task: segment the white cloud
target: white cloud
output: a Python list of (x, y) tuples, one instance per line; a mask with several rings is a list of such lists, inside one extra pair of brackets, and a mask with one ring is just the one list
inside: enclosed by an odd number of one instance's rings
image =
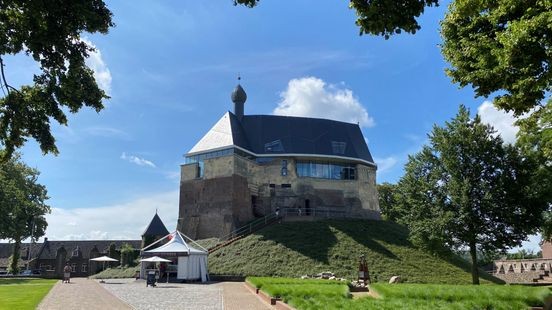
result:
[(495, 106), (489, 101), (484, 101), (478, 108), (478, 114), (480, 115), (482, 122), (486, 123), (494, 127), (494, 128), (506, 143), (515, 143), (516, 139), (516, 135), (519, 129), (519, 128), (513, 124), (516, 120), (512, 112), (507, 113), (503, 111), (497, 110)]
[(288, 88), (280, 94), (281, 101), (272, 113), (276, 115), (301, 116), (306, 117), (329, 118), (341, 121), (353, 123), (358, 123), (364, 127), (371, 127), (375, 125), (373, 118), (369, 116), (367, 111), (353, 94), (352, 90), (344, 88), (340, 88), (336, 85), (331, 84), (327, 84), (321, 79), (314, 77), (306, 77), (290, 80), (288, 84)]
[(98, 239), (102, 240), (111, 239), (140, 239), (143, 232), (157, 210), (168, 230), (175, 230), (178, 213), (178, 191), (170, 191), (139, 198), (123, 203), (100, 207), (68, 209), (53, 208), (52, 213), (46, 216), (48, 227), (45, 236), (52, 240), (89, 240)]
[(378, 173), (381, 173), (391, 169), (392, 168), (396, 165), (398, 161), (395, 157), (391, 156), (390, 157), (382, 158), (374, 158), (374, 160), (376, 163), (378, 167)]
[(143, 158), (138, 157), (133, 155), (128, 155), (124, 152), (123, 152), (120, 157), (122, 159), (140, 166), (148, 166), (154, 168), (157, 166), (152, 162)]
[(95, 51), (89, 52), (89, 56), (86, 60), (86, 65), (91, 68), (94, 72), (94, 76), (99, 87), (104, 90), (109, 95), (111, 91), (111, 87), (112, 77), (110, 71), (102, 57), (100, 49), (93, 44), (89, 39), (83, 38), (82, 41), (95, 49)]

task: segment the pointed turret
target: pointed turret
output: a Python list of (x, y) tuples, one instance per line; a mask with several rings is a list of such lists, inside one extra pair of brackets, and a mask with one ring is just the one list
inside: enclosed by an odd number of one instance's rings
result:
[(159, 239), (165, 236), (169, 233), (166, 227), (156, 212), (150, 223), (142, 235), (142, 248), (143, 248), (154, 242)]

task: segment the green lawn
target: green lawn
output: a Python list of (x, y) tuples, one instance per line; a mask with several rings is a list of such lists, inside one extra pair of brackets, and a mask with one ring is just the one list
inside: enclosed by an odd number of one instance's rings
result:
[(342, 282), (322, 280), (307, 280), (284, 278), (248, 277), (247, 281), (273, 297), (280, 297), (285, 302), (300, 310), (307, 309), (494, 309), (526, 309), (531, 306), (542, 306), (545, 299), (552, 296), (550, 288), (546, 287), (535, 287), (500, 285), (483, 285), (479, 286), (467, 285), (425, 284), (384, 284), (380, 283), (371, 285), (371, 289), (378, 293), (380, 298), (365, 297), (358, 299), (351, 299), (347, 284)]
[(20, 310), (27, 309), (35, 309), (42, 300), (58, 280), (36, 279), (13, 279), (0, 279), (0, 309)]

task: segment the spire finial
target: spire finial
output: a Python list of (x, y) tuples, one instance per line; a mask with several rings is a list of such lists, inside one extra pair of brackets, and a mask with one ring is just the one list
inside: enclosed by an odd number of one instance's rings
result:
[(239, 83), (240, 79), (241, 81), (241, 76), (239, 72), (237, 78)]
[(156, 208), (156, 216), (158, 212), (158, 208)]

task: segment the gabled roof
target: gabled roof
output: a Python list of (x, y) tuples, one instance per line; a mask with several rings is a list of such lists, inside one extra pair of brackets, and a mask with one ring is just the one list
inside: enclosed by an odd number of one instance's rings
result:
[(240, 122), (232, 112), (227, 112), (195, 146), (186, 155), (193, 155), (233, 146), (240, 148), (258, 156), (275, 156), (282, 155), (333, 157), (356, 159), (369, 164), (375, 165), (359, 125), (326, 119), (269, 115), (245, 115)]
[(157, 213), (156, 213), (152, 219), (150, 223), (142, 235), (143, 236), (164, 236), (168, 234), (169, 233), (167, 229), (162, 221), (159, 217)]
[(140, 248), (141, 244), (141, 240), (59, 240), (55, 241), (47, 240), (40, 246), (40, 250), (37, 257), (41, 259), (55, 259), (57, 254), (58, 249), (62, 247), (66, 250), (68, 259), (72, 256), (74, 250), (78, 248), (81, 252), (83, 258), (89, 258), (91, 252), (95, 247), (99, 253), (106, 253), (113, 242), (118, 250), (126, 242), (136, 249)]

